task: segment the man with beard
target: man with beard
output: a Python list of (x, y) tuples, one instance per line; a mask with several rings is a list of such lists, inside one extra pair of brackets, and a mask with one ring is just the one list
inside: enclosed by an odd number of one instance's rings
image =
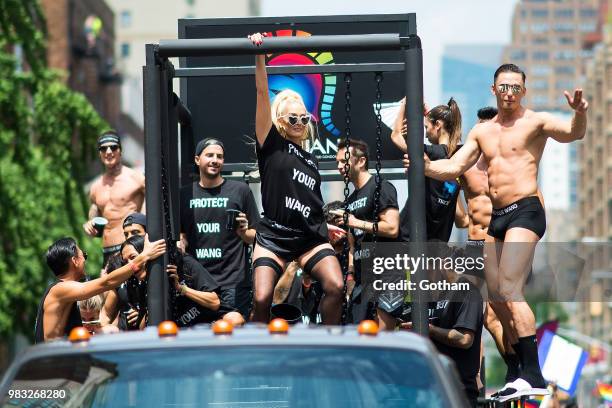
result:
[(258, 210), (252, 193), (246, 183), (224, 179), (221, 174), (224, 162), (224, 147), (221, 141), (208, 137), (197, 144), (195, 154), (195, 162), (199, 169), (200, 180), (184, 187), (181, 191), (181, 240), (185, 251), (199, 261), (219, 284), (220, 288), (221, 303), (239, 311), (246, 320), (250, 312), (252, 283), (250, 278), (248, 260), (248, 248), (254, 242), (255, 234), (254, 226), (259, 220)]

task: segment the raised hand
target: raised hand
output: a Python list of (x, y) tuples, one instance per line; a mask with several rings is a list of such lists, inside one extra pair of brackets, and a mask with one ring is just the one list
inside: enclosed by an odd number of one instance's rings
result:
[(582, 113), (586, 112), (588, 108), (588, 104), (587, 100), (583, 98), (583, 89), (576, 89), (574, 92), (573, 98), (568, 91), (564, 91), (564, 95), (566, 98), (570, 107), (578, 113)]
[(255, 33), (253, 34), (248, 36), (248, 37), (252, 42), (254, 45), (259, 46), (263, 43), (263, 41), (264, 37), (268, 36), (268, 33)]

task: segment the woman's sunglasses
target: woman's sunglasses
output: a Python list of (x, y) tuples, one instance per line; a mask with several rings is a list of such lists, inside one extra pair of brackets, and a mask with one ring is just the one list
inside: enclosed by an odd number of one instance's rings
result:
[(100, 153), (104, 153), (106, 152), (108, 148), (110, 148), (112, 152), (116, 152), (119, 148), (119, 145), (114, 144), (112, 145), (102, 146), (98, 148), (98, 149)]
[(279, 117), (285, 117), (291, 126), (298, 124), (298, 122), (304, 126), (308, 125), (309, 124), (311, 120), (311, 116), (310, 114), (300, 115), (299, 116), (294, 114), (287, 114)]

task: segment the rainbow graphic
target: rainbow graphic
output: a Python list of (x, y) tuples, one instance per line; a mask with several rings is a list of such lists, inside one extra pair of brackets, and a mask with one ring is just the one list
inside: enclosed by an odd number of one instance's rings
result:
[(612, 406), (612, 385), (598, 381), (597, 384), (597, 389), (600, 395), (604, 401), (607, 405), (608, 406)]
[[(285, 75), (270, 75), (268, 80), (271, 100), (281, 91), (285, 89), (291, 89), (299, 93), (303, 97), (307, 110), (312, 113), (316, 121), (320, 123), (334, 136), (338, 136), (342, 133), (332, 122), (331, 112), (336, 90), (336, 74), (289, 74)], [(272, 55), (268, 55), (267, 65), (272, 66), (295, 65), (321, 65), (334, 63), (332, 52), (313, 52), (303, 54), (291, 53)], [(278, 30), (270, 34), (274, 36), (308, 36), (312, 35), (304, 30)]]

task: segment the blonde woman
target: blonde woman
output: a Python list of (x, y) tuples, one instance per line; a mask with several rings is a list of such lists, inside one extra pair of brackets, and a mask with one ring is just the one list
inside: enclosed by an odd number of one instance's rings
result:
[[(253, 256), (254, 282), (254, 305), (252, 321), (268, 322), (275, 284), (289, 262), (296, 260), (306, 272), (322, 283), (324, 294), (321, 307), (323, 324), (340, 324), (343, 286), (341, 267), (329, 242), (328, 234), (335, 236), (345, 234), (341, 228), (327, 225), (323, 212), (323, 202), (320, 189), (321, 183), (317, 159), (303, 148), (305, 141), (313, 136), (312, 118), (299, 94), (290, 90), (285, 90), (276, 95), (274, 102), (270, 103), (264, 55), (256, 55), (256, 82), (257, 96), (256, 119), (256, 149), (261, 181), (262, 201), (264, 216), (257, 228), (256, 243)], [(248, 36), (256, 47), (262, 44), (264, 35), (258, 33)]]

